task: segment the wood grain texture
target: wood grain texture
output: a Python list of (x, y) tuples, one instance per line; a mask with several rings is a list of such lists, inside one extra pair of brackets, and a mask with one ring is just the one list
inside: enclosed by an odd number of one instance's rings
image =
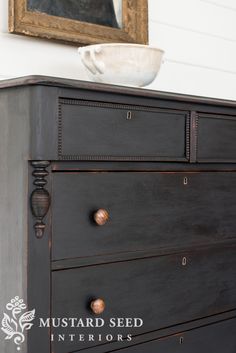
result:
[[(144, 320), (144, 327), (131, 330), (135, 335), (133, 343), (115, 342), (103, 345), (98, 342), (82, 343), (72, 342), (50, 344), (50, 328), (39, 329), (36, 323), (28, 334), (23, 353), (66, 353), (85, 348), (88, 353), (103, 353), (117, 350), (131, 352), (196, 352), (235, 353), (236, 266), (235, 215), (236, 170), (234, 141), (236, 108), (235, 102), (178, 95), (75, 81), (33, 76), (0, 83), (0, 160), (1, 201), (0, 210), (0, 275), (3, 288), (0, 304), (3, 312), (8, 301), (16, 295), (23, 296), (29, 309), (36, 309), (37, 317), (93, 317), (90, 303), (99, 298), (105, 302), (103, 317), (141, 316)], [(187, 154), (192, 163), (183, 162), (117, 161), (89, 161), (72, 159), (68, 161), (58, 160), (58, 103), (65, 100), (90, 102), (81, 109), (80, 104), (75, 104), (75, 111), (67, 110), (63, 122), (66, 133), (62, 136), (64, 147), (76, 150), (85, 133), (89, 146), (83, 141), (82, 147), (92, 154), (95, 150), (126, 153), (138, 150), (139, 156), (159, 146), (167, 148), (169, 154)], [(42, 239), (36, 239), (34, 232), (34, 218), (30, 210), (30, 195), (34, 189), (31, 160), (50, 161), (47, 189), (52, 198), (52, 204), (45, 218), (45, 233)], [(121, 128), (119, 119), (132, 106), (132, 118), (124, 122), (134, 124), (127, 135)], [(94, 213), (99, 209), (106, 209), (110, 215), (107, 223), (99, 227), (94, 220)], [(11, 353), (16, 349), (11, 341), (0, 340), (0, 352)], [(187, 127), (185, 116), (191, 116), (191, 122)], [(174, 126), (175, 133), (163, 133)], [(104, 116), (104, 106), (109, 112)], [(178, 116), (177, 126), (173, 123)], [(107, 120), (112, 124), (107, 128)], [(140, 124), (134, 119), (138, 116)], [(196, 124), (199, 116), (200, 124)]]
[[(179, 111), (161, 110), (137, 106), (76, 100), (60, 99), (59, 106), (58, 129), (58, 154), (60, 159), (67, 160), (134, 160), (169, 160), (188, 161), (189, 139), (189, 134), (188, 113)], [(130, 111), (131, 118), (127, 118)], [(92, 133), (96, 128), (96, 134)]]
[[(62, 82), (57, 81), (53, 82), (30, 78), (22, 80), (7, 81), (1, 85), (2, 89), (12, 87), (27, 86), (31, 96), (32, 128), (31, 148), (29, 152), (29, 159), (55, 160), (60, 158), (66, 160), (91, 159), (122, 160), (178, 161), (185, 162), (195, 153), (193, 126), (190, 126), (188, 117), (191, 111), (196, 111), (201, 117), (202, 122), (209, 120), (204, 114), (206, 110), (212, 115), (234, 118), (236, 110), (233, 104), (229, 106), (222, 101), (206, 101), (183, 96), (162, 95), (157, 92), (150, 96), (142, 90), (131, 90), (119, 87), (115, 88), (108, 85), (84, 84), (76, 81), (77, 85), (61, 88)], [(228, 158), (208, 160), (222, 163), (234, 161), (234, 149), (229, 151), (231, 138), (228, 142)], [(203, 147), (210, 150), (210, 139), (203, 137)], [(126, 121), (126, 114), (131, 108), (134, 118)], [(94, 140), (89, 131), (95, 128), (96, 124), (97, 136)], [(67, 128), (68, 134), (63, 128), (62, 123)], [(146, 135), (150, 133), (150, 141)], [(95, 152), (101, 153), (96, 157)], [(80, 136), (78, 140), (75, 132)], [(99, 117), (99, 125), (98, 123), (97, 113)], [(89, 139), (86, 144), (85, 138)]]
[[(52, 317), (74, 317), (76, 312), (80, 318), (94, 317), (89, 308), (89, 303), (96, 298), (102, 298), (106, 303), (106, 309), (101, 316), (106, 322), (113, 317), (141, 317), (145, 323), (139, 328), (110, 328), (106, 323), (104, 327), (92, 329), (94, 334), (102, 333), (125, 334), (131, 333), (135, 335), (144, 333), (227, 311), (235, 308), (236, 284), (232, 280), (236, 275), (236, 247), (222, 247), (218, 249), (190, 253), (186, 253), (187, 262), (186, 266), (181, 265), (183, 256), (175, 255), (101, 265), (61, 271), (54, 271), (52, 277)], [(67, 341), (63, 344), (53, 342), (54, 351), (58, 353), (65, 353), (91, 346), (95, 346), (96, 342), (71, 342)], [(69, 333), (74, 328), (61, 329), (53, 329), (53, 333)], [(87, 334), (92, 330), (80, 327), (79, 332)], [(79, 333), (77, 328), (73, 333)]]
[[(236, 238), (236, 222), (235, 218), (236, 206), (235, 196), (236, 190), (236, 173), (186, 173), (114, 172), (88, 173), (54, 173), (53, 178), (53, 240), (52, 247), (53, 259), (61, 259), (91, 256), (142, 250), (166, 249), (170, 248), (197, 247), (203, 244), (207, 245)], [(109, 213), (111, 219), (102, 227), (97, 226), (93, 219), (94, 212), (100, 208), (105, 208)], [(188, 180), (188, 184), (184, 185), (185, 176)]]
[(113, 42), (128, 42), (144, 44), (148, 43), (148, 4), (147, 0), (123, 0), (123, 29), (111, 28), (104, 26), (74, 20), (61, 17), (53, 16), (44, 13), (27, 11), (27, 0), (10, 0), (9, 9), (9, 31), (12, 33), (22, 34), (50, 39), (60, 40), (67, 43), (79, 45)]
[[(117, 98), (117, 102), (122, 103), (135, 97), (137, 97), (137, 105), (141, 96), (143, 102), (148, 106), (158, 106), (161, 100), (163, 100), (164, 104), (175, 109), (187, 109), (198, 110), (210, 113), (210, 112), (226, 114), (235, 114), (236, 105), (235, 100), (221, 99), (183, 94), (154, 90), (128, 87), (106, 84), (97, 83), (86, 81), (71, 79), (67, 79), (59, 77), (54, 77), (38, 75), (29, 75), (22, 77), (4, 80), (0, 80), (0, 89), (11, 87), (26, 86), (33, 86), (37, 85), (44, 86), (50, 86), (56, 88), (61, 88), (60, 95), (61, 97), (74, 98), (80, 99), (83, 91), (88, 95), (93, 95), (92, 91), (96, 92), (97, 98), (105, 93), (109, 93), (111, 103), (114, 99), (114, 94)], [(69, 90), (63, 90), (63, 88), (71, 89)], [(184, 105), (187, 108), (183, 108)], [(103, 101), (102, 97), (100, 100)]]
[(211, 114), (199, 114), (197, 132), (197, 144), (196, 148), (197, 158), (198, 162), (221, 162), (223, 161), (231, 163), (236, 163), (236, 142), (235, 138), (236, 130), (236, 116)]
[[(30, 98), (30, 92), (26, 89), (22, 89), (18, 92), (14, 89), (9, 92), (1, 92), (0, 99), (0, 177), (1, 186), (0, 189), (0, 281), (1, 285), (0, 308), (0, 313), (7, 312), (6, 305), (16, 296), (21, 297), (27, 305), (27, 213), (28, 191), (28, 169), (27, 156), (30, 148), (29, 138), (30, 126), (29, 122), (30, 110), (29, 104)], [(11, 353), (15, 351), (15, 346), (14, 342), (5, 340), (3, 332), (1, 332), (0, 347), (0, 351), (6, 353)], [(27, 336), (26, 341), (22, 346), (22, 351), (26, 350)]]
[(142, 353), (146, 352), (151, 353), (190, 353), (207, 353), (211, 352), (218, 353), (234, 353), (236, 350), (235, 331), (236, 323), (236, 319), (230, 319), (232, 320), (225, 321), (208, 326), (207, 326), (187, 332), (182, 332), (176, 335), (145, 343), (131, 347), (114, 351), (114, 352), (127, 353)]
[[(133, 336), (132, 342), (122, 342), (117, 341), (110, 344), (102, 345), (88, 348), (85, 352), (92, 353), (109, 353), (112, 351), (121, 350), (122, 353), (122, 349), (128, 349), (134, 345), (133, 349), (137, 349), (139, 344), (147, 343), (150, 341), (154, 341), (154, 343), (159, 340), (162, 341), (163, 339), (170, 338), (175, 336), (180, 338), (182, 334), (187, 334), (193, 330), (202, 328), (219, 323), (219, 324), (224, 321), (229, 320), (228, 324), (232, 324), (232, 331), (230, 332), (234, 332), (234, 320), (236, 319), (235, 314), (235, 310), (223, 313), (183, 324), (178, 325), (170, 327), (156, 331), (147, 333), (142, 335)], [(232, 337), (232, 345), (234, 348), (235, 341)], [(212, 329), (217, 328), (214, 325)], [(159, 347), (155, 345), (156, 350)], [(139, 348), (144, 347), (142, 344)], [(168, 353), (172, 353), (170, 350)], [(150, 345), (150, 349), (152, 348)]]
[[(26, 288), (28, 296), (28, 308), (36, 310), (36, 319), (32, 328), (28, 333), (27, 351), (26, 349), (24, 353), (39, 352), (49, 353), (51, 348), (50, 335), (50, 330), (46, 328), (39, 329), (38, 324), (38, 318), (40, 317), (45, 319), (51, 315), (51, 275), (50, 271), (51, 263), (51, 253), (50, 249), (51, 239), (51, 208), (44, 219), (45, 223), (44, 235), (40, 239), (35, 236), (35, 231), (34, 227), (35, 223), (35, 219), (31, 212), (29, 202), (28, 205), (28, 240), (26, 248), (27, 252), (27, 261), (28, 265), (27, 270), (27, 283)], [(30, 200), (30, 196), (35, 188), (34, 184), (34, 178), (32, 174), (35, 170), (29, 162), (28, 169), (28, 186), (29, 192), (28, 201)], [(51, 173), (48, 174), (47, 181), (47, 189), (50, 194), (51, 192)]]

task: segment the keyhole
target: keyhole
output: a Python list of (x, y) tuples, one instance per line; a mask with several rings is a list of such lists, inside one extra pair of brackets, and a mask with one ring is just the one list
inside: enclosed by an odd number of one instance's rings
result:
[(127, 120), (131, 120), (132, 118), (132, 113), (133, 112), (129, 111), (127, 113)]
[(181, 344), (183, 344), (184, 340), (184, 337), (180, 337), (179, 342)]
[(184, 182), (183, 180), (184, 185), (187, 185), (188, 183), (188, 178), (186, 177), (184, 177)]
[(186, 266), (187, 264), (187, 259), (188, 258), (184, 257), (182, 259), (182, 266)]

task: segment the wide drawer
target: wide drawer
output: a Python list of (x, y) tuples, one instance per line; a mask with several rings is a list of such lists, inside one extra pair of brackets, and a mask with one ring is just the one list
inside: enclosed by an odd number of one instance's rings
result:
[(205, 114), (199, 114), (198, 123), (197, 152), (197, 161), (202, 162), (229, 162), (236, 163), (236, 116)]
[[(99, 298), (105, 302), (105, 311), (99, 316), (105, 320), (105, 326), (98, 328), (74, 328), (69, 327), (65, 328), (60, 327), (59, 332), (67, 336), (69, 332), (75, 334), (86, 334), (85, 342), (78, 342), (78, 338), (71, 342), (67, 340), (62, 344), (55, 339), (54, 346), (54, 351), (58, 353), (75, 351), (80, 348), (104, 343), (105, 335), (109, 334), (116, 335), (121, 334), (125, 335), (129, 334), (134, 335), (152, 331), (231, 310), (236, 307), (236, 247), (185, 253), (186, 261), (179, 255), (164, 256), (123, 262), (113, 263), (52, 272), (52, 317), (59, 318), (97, 318), (89, 308), (92, 301)], [(107, 326), (111, 318), (142, 318), (143, 326), (136, 328), (132, 327), (126, 328), (111, 328)], [(92, 333), (97, 337), (90, 343), (87, 338)], [(102, 335), (101, 341), (98, 341), (98, 334)], [(53, 329), (56, 338), (58, 330)]]
[[(116, 350), (116, 352), (125, 353), (200, 353), (236, 353), (236, 319), (231, 319), (229, 320), (204, 327), (185, 332), (168, 337), (137, 345), (124, 349)], [(108, 350), (104, 350), (104, 352), (108, 352)]]
[[(53, 227), (52, 256), (54, 260), (98, 255), (131, 251), (165, 248), (177, 248), (194, 246), (202, 244), (210, 244), (236, 237), (236, 173), (184, 173), (108, 172), (90, 173), (84, 172), (82, 173), (53, 173), (53, 196), (52, 223)], [(107, 210), (109, 217), (107, 223), (101, 226), (97, 225), (93, 218), (99, 208)]]
[(99, 103), (89, 101), (85, 101), (65, 99), (60, 99), (59, 112), (59, 118), (58, 151), (60, 159), (87, 160), (148, 160), (183, 161), (188, 160), (189, 142), (189, 131), (188, 116), (187, 112), (154, 109), (145, 107), (137, 107), (119, 104)]

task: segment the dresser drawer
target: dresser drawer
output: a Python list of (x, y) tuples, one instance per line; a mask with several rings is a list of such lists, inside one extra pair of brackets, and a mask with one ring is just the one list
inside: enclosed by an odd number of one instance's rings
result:
[[(52, 256), (54, 260), (141, 250), (147, 250), (172, 247), (177, 248), (208, 244), (235, 238), (236, 234), (236, 173), (183, 173), (129, 172), (106, 172), (90, 173), (85, 172), (81, 173), (53, 173), (53, 194), (52, 227), (53, 231), (52, 248)], [(94, 216), (99, 208), (107, 211), (109, 215), (107, 223), (101, 226), (95, 222)]]
[[(234, 309), (236, 305), (236, 282), (231, 280), (236, 277), (236, 247), (226, 248), (185, 254), (187, 261), (184, 267), (182, 255), (172, 255), (92, 266), (53, 272), (52, 277), (52, 317), (61, 318), (67, 317), (96, 318), (89, 308), (92, 301), (99, 298), (105, 302), (105, 311), (99, 316), (105, 320), (105, 326), (98, 328), (84, 328), (74, 329), (70, 328), (60, 329), (60, 333), (88, 334), (92, 333), (96, 336), (101, 333), (103, 337), (107, 334), (130, 334), (135, 335), (182, 323)], [(144, 326), (137, 328), (108, 328), (109, 318), (122, 318), (141, 318)], [(54, 351), (58, 353), (75, 351), (81, 347), (98, 344), (104, 342), (83, 342), (79, 345), (77, 341), (67, 342), (63, 345), (55, 341)], [(54, 329), (55, 336), (59, 332)]]
[[(231, 319), (229, 320), (204, 327), (185, 332), (168, 337), (137, 345), (127, 348), (118, 350), (115, 352), (126, 353), (145, 353), (143, 352), (152, 353), (211, 353), (209, 352), (218, 353), (236, 353), (236, 319)], [(103, 352), (109, 352), (107, 350)]]
[(236, 162), (236, 116), (204, 114), (200, 114), (198, 121), (198, 129), (197, 152), (197, 160), (200, 162)]
[(179, 111), (160, 110), (144, 107), (133, 107), (128, 105), (101, 103), (86, 101), (64, 99), (60, 99), (59, 120), (59, 135), (58, 146), (59, 156), (61, 159), (88, 160), (146, 160), (185, 161), (189, 158), (187, 151), (189, 149), (188, 142), (189, 140), (188, 113)]

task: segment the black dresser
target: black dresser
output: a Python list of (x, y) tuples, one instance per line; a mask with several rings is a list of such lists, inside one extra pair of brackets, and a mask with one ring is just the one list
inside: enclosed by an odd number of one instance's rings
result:
[(22, 352), (27, 353), (105, 353), (109, 352), (134, 353), (236, 353), (236, 102), (188, 96), (85, 82), (37, 76), (25, 77), (0, 83), (0, 169), (1, 197), (0, 213), (1, 265), (1, 312), (6, 312), (6, 304), (17, 296), (26, 303), (28, 312), (35, 310), (35, 318), (25, 315), (25, 321), (31, 324), (20, 330), (24, 337), (24, 342), (14, 342), (14, 337), (7, 339), (1, 331), (0, 353)]

